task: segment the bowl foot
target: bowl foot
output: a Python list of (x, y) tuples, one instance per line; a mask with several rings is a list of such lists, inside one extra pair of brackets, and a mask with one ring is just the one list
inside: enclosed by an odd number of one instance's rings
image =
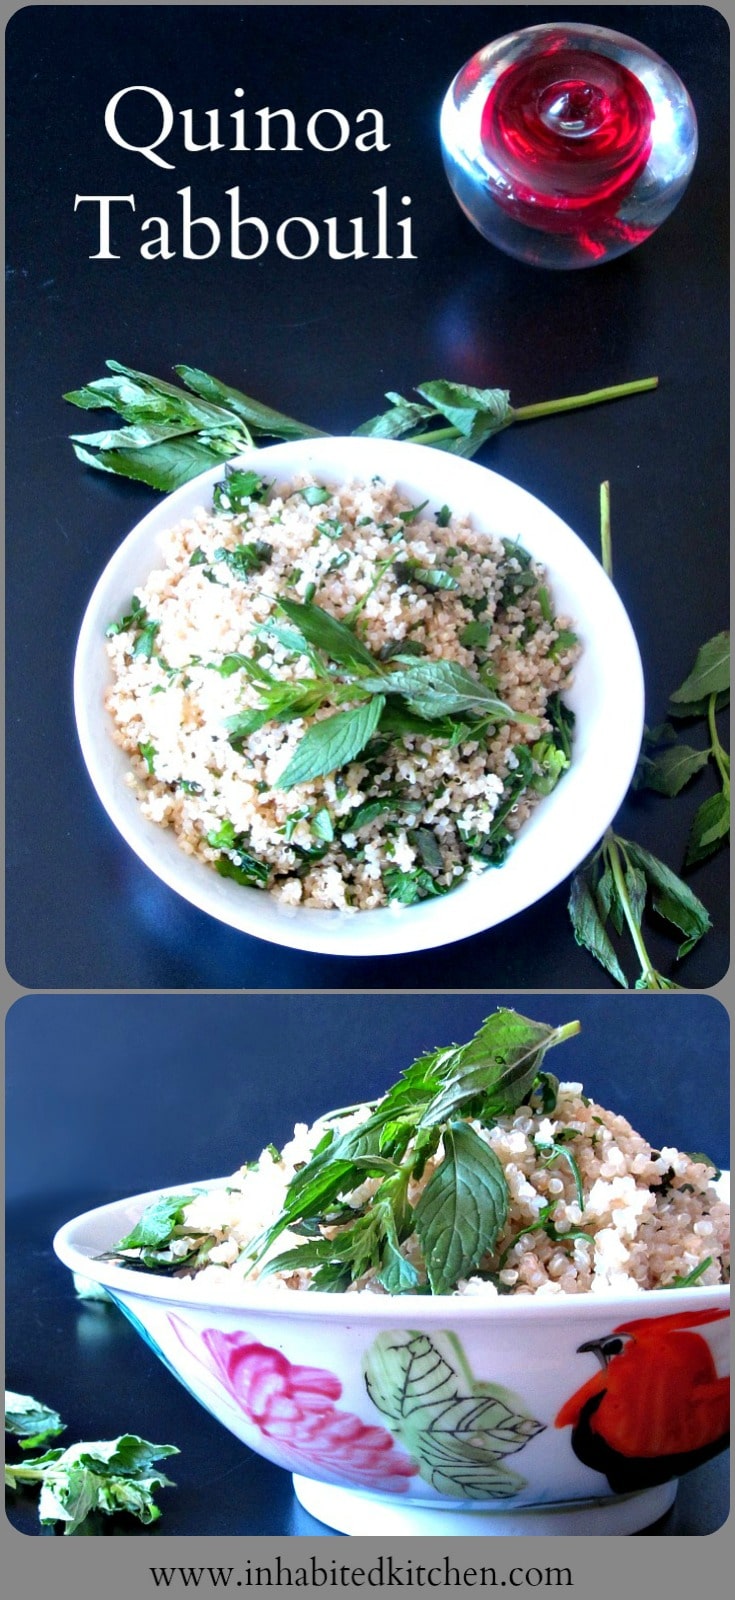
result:
[(297, 1499), (310, 1514), (328, 1526), (348, 1535), (411, 1536), (493, 1535), (498, 1536), (559, 1535), (624, 1535), (639, 1532), (663, 1516), (673, 1503), (678, 1488), (675, 1481), (626, 1496), (544, 1506), (491, 1510), (486, 1507), (448, 1509), (331, 1485), (296, 1475), (292, 1478)]

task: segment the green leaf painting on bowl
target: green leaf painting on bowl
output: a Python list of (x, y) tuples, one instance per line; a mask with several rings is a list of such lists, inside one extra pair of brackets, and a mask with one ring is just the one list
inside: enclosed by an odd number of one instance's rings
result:
[(458, 1338), (447, 1332), (432, 1335), (408, 1331), (380, 1333), (369, 1351), (365, 1367), (366, 1386), (374, 1404), (389, 1422), (391, 1430), (418, 1464), (419, 1473), (439, 1494), (481, 1500), (511, 1498), (526, 1486), (526, 1479), (505, 1465), (505, 1457), (518, 1452), (546, 1426), (525, 1410), (519, 1398), (502, 1387), (474, 1378)]

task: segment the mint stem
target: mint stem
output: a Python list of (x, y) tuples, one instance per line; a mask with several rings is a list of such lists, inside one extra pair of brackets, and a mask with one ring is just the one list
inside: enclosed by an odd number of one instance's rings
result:
[(673, 987), (668, 981), (662, 982), (650, 960), (641, 931), (636, 922), (631, 907), (617, 838), (611, 829), (607, 829), (604, 846), (608, 858), (618, 894), (640, 965), (646, 988), (657, 991)]
[(409, 434), (404, 442), (414, 442), (427, 445), (433, 445), (441, 442), (454, 440), (462, 436), (459, 429), (453, 426), (446, 427), (429, 432)]
[(715, 715), (717, 698), (716, 694), (709, 695), (707, 715), (711, 741), (711, 753), (715, 761), (722, 780), (724, 793), (729, 802), (730, 794), (730, 765), (727, 753), (722, 746), (717, 732)]
[[(511, 422), (532, 420), (557, 413), (583, 408), (656, 388), (659, 380), (655, 376), (581, 394), (512, 409), (510, 417), (503, 427), (509, 426)], [(428, 432), (406, 435), (406, 442), (414, 442), (426, 445), (435, 445), (462, 437), (461, 431), (457, 427), (450, 426)]]
[(547, 1044), (547, 1048), (551, 1048), (560, 1043), (564, 1042), (581, 1031), (581, 1024), (579, 1020), (574, 1020), (557, 1028), (549, 1039)]
[(600, 485), (600, 525), (601, 547), (601, 563), (608, 578), (613, 581), (610, 505), (610, 483), (606, 481)]
[(41, 1467), (26, 1466), (21, 1463), (12, 1463), (6, 1464), (6, 1469), (16, 1482), (31, 1483), (44, 1480), (50, 1467), (54, 1466), (55, 1462), (50, 1462)]
[(634, 918), (630, 904), (623, 867), (616, 838), (611, 829), (606, 836), (606, 849), (615, 883), (643, 974), (648, 982), (655, 978), (655, 972), (650, 961), (642, 936)]
[(513, 420), (531, 420), (543, 416), (585, 407), (653, 389), (658, 386), (658, 376), (634, 381), (556, 400), (538, 403), (513, 410)]

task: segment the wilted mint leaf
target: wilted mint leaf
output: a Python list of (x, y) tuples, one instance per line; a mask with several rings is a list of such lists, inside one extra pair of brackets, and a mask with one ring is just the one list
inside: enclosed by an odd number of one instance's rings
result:
[(5, 1431), (14, 1435), (20, 1439), (22, 1449), (34, 1448), (49, 1438), (56, 1436), (65, 1430), (65, 1425), (56, 1411), (31, 1397), (5, 1390)]

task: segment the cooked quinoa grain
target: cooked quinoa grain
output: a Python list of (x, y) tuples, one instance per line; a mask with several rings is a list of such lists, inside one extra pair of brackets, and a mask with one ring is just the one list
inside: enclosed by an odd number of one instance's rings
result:
[[(561, 700), (580, 649), (568, 618), (556, 617), (546, 573), (525, 551), (441, 510), (413, 507), (394, 487), (379, 480), (327, 489), (302, 476), (277, 492), (259, 484), (251, 496), (215, 494), (216, 510), (199, 510), (164, 536), (163, 563), (136, 592), (128, 612), (107, 630), (113, 681), (106, 697), (116, 739), (130, 758), (130, 776), (146, 818), (173, 830), (182, 849), (244, 885), (266, 889), (288, 905), (363, 910), (444, 893), (468, 876), (500, 862), (532, 809), (554, 785), (569, 762), (572, 718)], [(406, 707), (393, 692), (384, 717), (355, 757), (308, 781), (285, 784), (284, 774), (306, 734), (326, 718), (358, 708), (360, 692), (350, 698), (350, 674), (328, 652), (305, 648), (279, 602), (315, 606), (351, 629), (385, 673), (420, 663), (451, 662), (524, 721), (485, 717), (476, 709), (406, 723)], [(297, 706), (293, 696), (315, 682), (314, 703)]]
[[(673, 1148), (653, 1149), (624, 1118), (587, 1099), (578, 1083), (561, 1083), (553, 1113), (545, 1116), (527, 1103), (489, 1128), (476, 1121), (470, 1125), (498, 1156), (511, 1195), (507, 1223), (493, 1251), (482, 1262), (478, 1274), (458, 1284), (456, 1294), (492, 1298), (502, 1294), (552, 1296), (590, 1292), (599, 1295), (664, 1288), (693, 1275), (697, 1285), (706, 1287), (729, 1280), (729, 1206), (712, 1186), (716, 1171), (709, 1165)], [(279, 1216), (291, 1177), (309, 1158), (328, 1126), (340, 1133), (363, 1122), (372, 1108), (365, 1106), (347, 1116), (325, 1118), (309, 1128), (300, 1124), (282, 1152), (266, 1150), (256, 1165), (236, 1173), (225, 1188), (202, 1192), (186, 1209), (186, 1233), (206, 1239), (207, 1263), (191, 1281), (205, 1297), (215, 1286), (257, 1282), (268, 1259), (304, 1242), (297, 1234), (284, 1232), (254, 1268), (252, 1241)], [(265, 1286), (289, 1292), (308, 1290), (314, 1273), (303, 1269), (263, 1277)], [(583, 1186), (583, 1205), (579, 1203), (575, 1173), (565, 1159), (548, 1160), (548, 1146), (554, 1142), (572, 1153)], [(408, 1195), (413, 1205), (443, 1155), (441, 1145)], [(425, 1279), (415, 1233), (400, 1248)], [(357, 1209), (377, 1186), (377, 1180), (369, 1179), (345, 1201)], [(346, 1291), (385, 1293), (369, 1272)], [(180, 1241), (182, 1257), (191, 1248), (190, 1240)]]

